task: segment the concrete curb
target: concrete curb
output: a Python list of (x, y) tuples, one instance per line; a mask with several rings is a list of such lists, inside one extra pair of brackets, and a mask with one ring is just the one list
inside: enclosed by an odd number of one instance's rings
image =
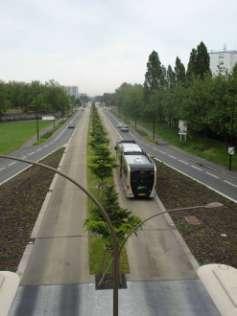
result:
[[(30, 238), (31, 240), (26, 246), (25, 250), (19, 263), (17, 269), (17, 273), (21, 278), (27, 266), (34, 246), (34, 242), (36, 238), (43, 220), (49, 201), (50, 201), (51, 195), (56, 184), (57, 179), (59, 175), (55, 174), (50, 185), (47, 193), (44, 200), (33, 228), (31, 234)], [(57, 169), (61, 169), (65, 155), (66, 154), (71, 141), (72, 141), (73, 136), (75, 135), (76, 129), (75, 129), (65, 146), (63, 146), (65, 149), (61, 158)], [(41, 159), (39, 160), (41, 160), (53, 153), (50, 153), (45, 157)]]
[[(185, 241), (180, 233), (177, 229), (175, 224), (171, 217), (167, 212), (164, 216), (168, 223), (168, 225), (172, 227), (174, 229), (172, 230), (176, 238), (181, 245), (192, 266), (195, 271), (200, 267), (199, 263), (198, 262), (192, 253)], [(156, 194), (155, 199), (162, 212), (167, 210), (163, 204)]]

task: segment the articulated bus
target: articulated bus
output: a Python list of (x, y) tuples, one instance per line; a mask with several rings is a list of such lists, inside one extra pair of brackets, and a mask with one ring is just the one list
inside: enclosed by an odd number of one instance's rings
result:
[(117, 160), (119, 167), (119, 173), (121, 180), (122, 185), (124, 189), (126, 196), (129, 198), (135, 197), (136, 198), (140, 197), (151, 198), (155, 197), (155, 189), (157, 172), (156, 171), (156, 166), (154, 162), (142, 149), (134, 140), (123, 140), (118, 142), (115, 147)]

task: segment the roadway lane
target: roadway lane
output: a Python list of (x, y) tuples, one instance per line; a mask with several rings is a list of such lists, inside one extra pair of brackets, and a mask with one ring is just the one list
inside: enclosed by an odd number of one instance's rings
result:
[[(147, 141), (136, 132), (131, 130), (129, 133), (123, 133), (117, 129), (117, 131), (121, 136), (122, 138), (129, 139), (135, 139), (137, 143), (143, 147), (145, 151), (156, 157), (159, 160), (165, 163), (171, 167), (188, 176), (205, 185), (214, 191), (233, 201), (237, 203), (237, 177), (236, 172), (230, 172), (223, 167), (214, 164), (209, 162), (204, 159), (200, 158), (184, 152), (181, 150), (167, 144), (163, 144), (159, 145)], [(110, 119), (114, 127), (115, 127), (122, 122), (113, 114), (109, 111), (104, 111)]]
[[(27, 159), (31, 161), (36, 161), (40, 160), (44, 157), (53, 152), (64, 145), (69, 139), (73, 133), (74, 129), (69, 129), (67, 125), (72, 124), (77, 125), (80, 119), (81, 115), (81, 110), (78, 110), (69, 121), (68, 121), (60, 128), (54, 134), (54, 135), (50, 137), (48, 141), (40, 145), (35, 145), (23, 146), (18, 150), (8, 155), (10, 155), (18, 158)], [(6, 182), (30, 166), (24, 163), (5, 159), (0, 159), (0, 185)]]
[[(62, 179), (58, 178), (49, 203), (42, 223), (34, 244), (34, 249), (28, 266), (22, 280), (9, 316), (44, 316), (48, 315), (67, 316), (103, 316), (112, 315), (112, 290), (95, 290), (95, 284), (90, 282), (88, 263), (87, 235), (83, 228), (83, 224), (86, 213), (86, 199), (70, 183), (66, 185)], [(130, 279), (136, 263), (139, 268), (138, 274), (143, 274), (142, 281), (138, 281), (136, 273), (136, 282), (128, 282), (128, 288), (119, 290), (119, 315), (133, 316), (137, 315), (146, 316), (166, 315), (175, 316), (220, 316), (201, 282), (198, 280), (186, 258), (177, 258), (178, 252), (185, 257), (178, 244), (167, 243), (168, 234), (173, 241), (172, 232), (167, 229), (159, 235), (164, 240), (161, 242), (153, 237), (157, 234), (157, 227), (164, 227), (165, 221), (155, 221), (149, 228), (144, 229), (143, 236), (148, 237), (139, 245), (137, 239), (136, 252), (137, 257), (133, 264), (129, 261), (131, 270)], [(64, 171), (86, 185), (86, 170), (85, 165), (86, 143), (86, 132), (88, 124), (88, 114), (85, 113), (78, 129), (71, 142), (62, 165)], [(144, 213), (153, 211), (157, 206), (153, 200), (147, 203), (140, 201), (130, 201), (135, 209)], [(143, 273), (141, 263), (145, 260), (156, 263), (150, 265), (151, 271), (147, 268)], [(155, 280), (160, 273), (166, 276), (165, 280)], [(149, 248), (144, 256), (142, 251), (145, 243)], [(146, 279), (148, 273), (152, 281)], [(135, 236), (131, 244), (136, 243)], [(116, 137), (114, 129), (111, 134)], [(149, 203), (150, 208), (146, 209)], [(185, 263), (180, 265), (180, 261)]]

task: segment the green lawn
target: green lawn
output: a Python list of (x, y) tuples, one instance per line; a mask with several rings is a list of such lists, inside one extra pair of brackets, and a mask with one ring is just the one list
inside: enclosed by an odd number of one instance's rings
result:
[[(180, 142), (178, 135), (176, 130), (169, 128), (166, 125), (160, 124), (157, 127), (157, 134), (160, 138), (165, 140), (174, 145), (190, 153), (206, 159), (215, 163), (228, 167), (228, 162), (229, 156), (226, 149), (225, 144), (219, 141), (208, 138), (197, 136), (192, 135), (187, 138), (187, 143)], [(237, 171), (237, 155), (232, 156), (232, 169)], [(145, 128), (152, 129), (147, 124)]]
[[(112, 260), (111, 254), (105, 248), (103, 240), (98, 236), (89, 233), (89, 263), (90, 273), (93, 274), (99, 273), (103, 273), (108, 266), (110, 266), (109, 272), (111, 272), (111, 258)], [(87, 187), (90, 192), (100, 201), (100, 194), (101, 190), (99, 190), (97, 186), (98, 184), (98, 180), (94, 174), (90, 170), (88, 166), (87, 171)], [(127, 256), (125, 248), (121, 253), (120, 268), (121, 272), (128, 273), (129, 271)], [(87, 166), (93, 157), (93, 152), (88, 144), (87, 155)], [(92, 209), (94, 205), (92, 201), (88, 199), (88, 213)], [(111, 177), (110, 181), (113, 182), (113, 178)], [(89, 136), (88, 141), (89, 143)]]
[(56, 131), (57, 130), (66, 122), (66, 119), (62, 119), (64, 120), (61, 120), (57, 123), (55, 124), (55, 128), (52, 124), (52, 129), (51, 129), (43, 135), (41, 136), (39, 141), (35, 142), (34, 145), (38, 145), (43, 143), (47, 141)]
[[(8, 122), (0, 123), (0, 153), (2, 154), (6, 154), (11, 152), (17, 149), (22, 145), (28, 140), (36, 134), (36, 121), (19, 121), (15, 122)], [(39, 125), (40, 129), (42, 129), (48, 126), (52, 125), (52, 122), (46, 121), (39, 121)]]

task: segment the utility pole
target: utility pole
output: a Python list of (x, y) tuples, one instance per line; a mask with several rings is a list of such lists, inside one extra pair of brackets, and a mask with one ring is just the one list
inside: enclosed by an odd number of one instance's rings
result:
[(233, 137), (234, 127), (235, 109), (235, 102), (233, 102), (232, 105), (231, 115), (230, 124), (230, 143), (228, 148), (229, 160), (228, 168), (231, 172), (232, 168), (232, 157), (235, 153), (234, 141)]
[(37, 111), (36, 118), (36, 129), (37, 137), (37, 141), (38, 143), (40, 139), (39, 130), (39, 115)]

